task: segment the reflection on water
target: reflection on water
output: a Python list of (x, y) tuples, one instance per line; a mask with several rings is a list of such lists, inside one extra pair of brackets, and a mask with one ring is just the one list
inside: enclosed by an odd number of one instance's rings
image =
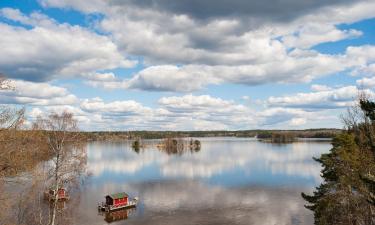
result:
[(114, 222), (128, 219), (131, 214), (135, 213), (136, 209), (134, 208), (130, 209), (123, 209), (111, 212), (105, 212), (99, 211), (99, 215), (103, 216), (105, 221), (108, 223), (110, 223)]
[(304, 202), (299, 195), (303, 191), (309, 191), (320, 182), (320, 166), (312, 160), (312, 156), (318, 156), (330, 149), (330, 144), (323, 142), (301, 142), (283, 145), (277, 145), (259, 142), (253, 139), (237, 138), (202, 138), (201, 143), (201, 150), (197, 152), (188, 151), (175, 155), (166, 153), (157, 149), (156, 145), (157, 141), (149, 141), (146, 148), (142, 149), (137, 153), (132, 150), (131, 142), (111, 143), (90, 143), (88, 147), (88, 168), (92, 175), (84, 191), (79, 209), (79, 224), (103, 224), (103, 219), (95, 210), (97, 204), (106, 194), (125, 191), (132, 196), (140, 196), (140, 202), (133, 215), (126, 215), (127, 221), (121, 220), (114, 224), (267, 224), (313, 224), (313, 219), (311, 213), (303, 207)]

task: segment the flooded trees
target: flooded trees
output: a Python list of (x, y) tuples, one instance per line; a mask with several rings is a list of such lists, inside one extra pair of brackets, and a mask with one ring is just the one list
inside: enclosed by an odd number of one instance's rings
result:
[(326, 225), (335, 224), (356, 225), (375, 224), (374, 180), (375, 168), (375, 150), (374, 146), (375, 134), (375, 103), (362, 96), (358, 102), (358, 106), (349, 110), (348, 115), (344, 118), (344, 122), (347, 128), (345, 132), (337, 136), (333, 141), (333, 147), (330, 152), (321, 156), (317, 161), (321, 163), (323, 167), (322, 174), (324, 181), (314, 192), (311, 196), (304, 194), (301, 196), (309, 203), (306, 207), (314, 212), (315, 222), (316, 225)]
[[(77, 180), (84, 168), (85, 160), (85, 153), (79, 138), (77, 131), (77, 123), (72, 114), (66, 113), (56, 114), (52, 114), (45, 118), (39, 118), (34, 125), (32, 129), (24, 129), (23, 125), (25, 110), (22, 108), (0, 105), (0, 224), (56, 224), (56, 209), (60, 206), (56, 200), (52, 202), (51, 207), (40, 200), (46, 184), (54, 190), (58, 190), (60, 187), (67, 186)], [(14, 91), (10, 81), (0, 76), (0, 92), (10, 92)], [(47, 168), (45, 172), (43, 168)], [(47, 165), (43, 167), (40, 165)]]
[(157, 146), (159, 150), (160, 150), (167, 153), (168, 154), (177, 154), (181, 155), (187, 151), (185, 150), (190, 150), (190, 152), (196, 152), (200, 151), (201, 147), (201, 144), (199, 140), (192, 140), (194, 139), (187, 140), (183, 138), (165, 138), (161, 140)]
[(79, 135), (76, 121), (71, 113), (64, 112), (60, 114), (53, 113), (44, 119), (39, 117), (34, 127), (40, 130), (48, 146), (48, 151), (51, 158), (51, 164), (48, 173), (48, 182), (52, 191), (52, 207), (49, 225), (54, 225), (56, 220), (56, 214), (58, 206), (59, 196), (59, 190), (75, 181), (80, 175), (84, 167), (85, 159), (85, 154), (84, 154)]

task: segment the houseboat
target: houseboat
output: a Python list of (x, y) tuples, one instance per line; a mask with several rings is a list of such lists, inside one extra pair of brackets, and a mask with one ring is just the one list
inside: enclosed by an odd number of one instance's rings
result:
[(136, 207), (138, 200), (138, 199), (136, 196), (134, 199), (130, 200), (128, 195), (124, 192), (120, 192), (122, 193), (118, 193), (105, 196), (106, 201), (98, 205), (98, 210), (108, 212), (117, 210), (122, 209)]
[(55, 189), (50, 188), (48, 191), (44, 192), (44, 198), (49, 201), (55, 201), (55, 199), (57, 196), (57, 200), (60, 201), (66, 201), (70, 199), (70, 197), (65, 188), (59, 188), (56, 195), (55, 190)]

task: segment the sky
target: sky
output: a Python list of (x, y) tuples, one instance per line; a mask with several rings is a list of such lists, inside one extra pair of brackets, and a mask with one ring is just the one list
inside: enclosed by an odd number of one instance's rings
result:
[(335, 128), (343, 127), (340, 117), (355, 101), (360, 91), (365, 91), (371, 98), (375, 94), (375, 0), (269, 0), (265, 1), (251, 0), (91, 0), (0, 0), (0, 74), (8, 78), (13, 90), (0, 90), (0, 104), (26, 108), (27, 125), (32, 123), (37, 117), (65, 111), (73, 113), (82, 130), (225, 130)]

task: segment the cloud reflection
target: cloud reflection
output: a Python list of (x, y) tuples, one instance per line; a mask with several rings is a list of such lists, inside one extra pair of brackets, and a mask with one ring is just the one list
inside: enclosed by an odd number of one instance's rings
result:
[[(237, 188), (226, 188), (208, 185), (197, 181), (176, 181), (165, 181), (145, 182), (134, 184), (107, 184), (101, 187), (109, 191), (114, 192), (120, 188), (136, 195), (140, 197), (140, 204), (135, 215), (122, 224), (152, 224), (156, 225), (161, 224), (214, 224), (216, 225), (227, 224), (285, 225), (296, 224), (313, 224), (312, 213), (303, 207), (304, 202), (299, 193), (304, 190), (293, 188), (276, 188), (248, 186)], [(98, 190), (86, 193), (94, 196), (86, 196), (89, 200), (96, 197)], [(98, 224), (93, 219), (83, 218), (93, 224)]]
[[(198, 217), (193, 220), (199, 222), (198, 224), (247, 224), (268, 225), (273, 224), (284, 225), (297, 223), (308, 224), (312, 221), (311, 213), (303, 208), (303, 200), (300, 199), (298, 190), (287, 189), (274, 189), (261, 187), (225, 188), (214, 186), (209, 186), (198, 182), (189, 181), (185, 182), (171, 182), (157, 183), (137, 186), (141, 191), (142, 200), (144, 201), (145, 209), (151, 214), (157, 214), (166, 216), (166, 213), (173, 212), (173, 220), (180, 225), (180, 221), (187, 221), (181, 224), (193, 224), (188, 220), (189, 216)], [(157, 225), (160, 221), (152, 221)], [(147, 217), (145, 221), (147, 225)]]
[(181, 155), (168, 155), (161, 152), (154, 147), (150, 147), (146, 149), (139, 154), (134, 153), (126, 143), (114, 145), (108, 148), (107, 143), (94, 143), (89, 146), (89, 170), (96, 176), (100, 176), (104, 173), (132, 174), (145, 172), (146, 168), (152, 166), (159, 171), (159, 176), (168, 178), (209, 178), (236, 171), (241, 171), (248, 175), (255, 173), (263, 173), (267, 175), (295, 176), (320, 182), (320, 166), (312, 160), (312, 156), (317, 156), (324, 152), (328, 151), (330, 147), (330, 143), (308, 142), (300, 142), (284, 145), (278, 145), (259, 142), (253, 139), (237, 139), (219, 138), (205, 138), (200, 140), (202, 141), (202, 150), (196, 154), (188, 153)]

